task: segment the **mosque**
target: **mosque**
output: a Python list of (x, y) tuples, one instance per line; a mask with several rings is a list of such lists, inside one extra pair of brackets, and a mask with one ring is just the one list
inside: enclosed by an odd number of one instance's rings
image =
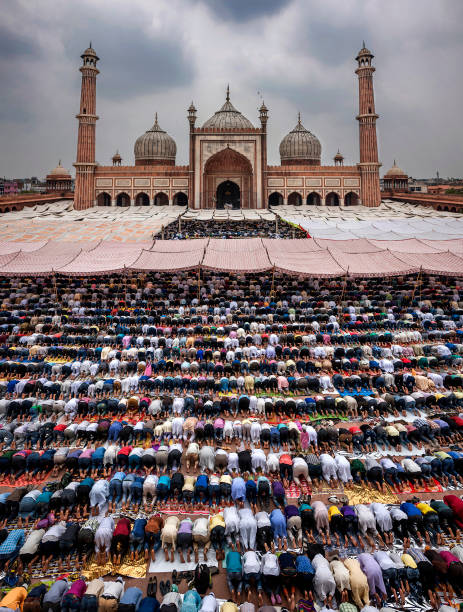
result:
[(321, 144), (317, 137), (304, 127), (300, 115), (295, 126), (282, 140), (279, 148), (281, 165), (273, 166), (267, 164), (267, 126), (269, 111), (263, 102), (259, 110), (259, 126), (255, 125), (235, 108), (231, 101), (228, 87), (224, 105), (200, 127), (196, 125), (197, 110), (192, 102), (187, 112), (189, 128), (189, 163), (185, 166), (176, 166), (177, 143), (162, 129), (157, 114), (152, 127), (136, 139), (134, 147), (134, 165), (124, 165), (118, 152), (112, 158), (112, 166), (101, 165), (95, 161), (96, 116), (96, 85), (98, 56), (91, 46), (83, 52), (80, 70), (82, 76), (80, 110), (78, 116), (78, 135), (74, 208), (81, 210), (96, 206), (118, 206), (183, 205), (195, 209), (231, 208), (264, 209), (278, 204), (344, 206), (360, 204), (367, 207), (378, 207), (381, 201), (376, 123), (378, 116), (375, 111), (372, 54), (364, 45), (356, 57), (359, 88), (359, 106), (357, 118), (359, 125), (359, 163), (347, 167), (339, 150), (334, 157), (332, 165), (321, 165)]

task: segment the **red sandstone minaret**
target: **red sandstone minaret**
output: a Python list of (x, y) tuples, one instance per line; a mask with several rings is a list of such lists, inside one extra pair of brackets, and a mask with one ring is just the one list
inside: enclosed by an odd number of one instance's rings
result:
[(379, 117), (375, 112), (373, 81), (373, 74), (375, 69), (372, 65), (373, 54), (367, 49), (364, 42), (363, 46), (356, 58), (358, 65), (356, 72), (359, 80), (359, 113), (356, 118), (359, 122), (360, 161), (358, 165), (361, 176), (362, 205), (369, 207), (375, 207), (380, 205), (381, 201), (380, 191), (379, 170), (381, 165), (378, 161), (378, 153), (376, 129), (376, 121)]
[(95, 125), (98, 118), (96, 114), (96, 77), (99, 73), (96, 64), (99, 59), (90, 43), (89, 48), (85, 50), (81, 57), (83, 61), (80, 69), (82, 76), (80, 110), (76, 117), (79, 121), (77, 151), (77, 158), (74, 164), (76, 171), (74, 202), (74, 208), (80, 210), (92, 207), (94, 203), (94, 186), (95, 154)]

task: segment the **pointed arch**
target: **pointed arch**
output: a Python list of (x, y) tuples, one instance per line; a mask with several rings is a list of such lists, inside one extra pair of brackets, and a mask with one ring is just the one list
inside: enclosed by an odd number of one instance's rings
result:
[(331, 192), (327, 194), (325, 198), (325, 202), (327, 206), (339, 206), (340, 204), (340, 198), (338, 193), (336, 192)]
[(302, 204), (302, 197), (300, 193), (298, 192), (292, 192), (288, 197), (288, 205), (297, 206), (303, 205)]
[(135, 202), (135, 206), (149, 206), (150, 202), (150, 198), (145, 192), (141, 192), (136, 195)]
[(179, 192), (174, 195), (173, 202), (173, 204), (177, 206), (188, 206), (188, 195), (183, 192)]
[(109, 193), (105, 192), (101, 192), (97, 197), (97, 206), (111, 206), (111, 197)]
[(168, 206), (169, 202), (169, 199), (166, 193), (162, 192), (160, 192), (155, 195), (154, 200), (154, 205), (159, 206)]
[(359, 198), (358, 194), (352, 191), (345, 194), (344, 201), (345, 206), (351, 206), (358, 205), (359, 203)]
[(309, 193), (306, 200), (306, 204), (309, 205), (313, 205), (320, 206), (321, 204), (321, 197), (319, 193), (315, 192), (310, 192), (312, 193)]
[(116, 206), (125, 207), (130, 206), (131, 202), (130, 197), (127, 193), (123, 192), (122, 192), (117, 195), (116, 200)]
[(285, 202), (284, 201), (282, 194), (278, 192), (274, 192), (270, 194), (269, 193), (268, 204), (270, 206), (276, 206), (281, 205)]

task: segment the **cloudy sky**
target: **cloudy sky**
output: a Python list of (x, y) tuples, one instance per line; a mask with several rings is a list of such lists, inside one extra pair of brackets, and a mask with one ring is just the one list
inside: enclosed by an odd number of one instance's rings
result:
[(269, 163), (279, 163), (278, 143), (294, 126), (300, 110), (304, 125), (321, 140), (323, 163), (329, 163), (339, 147), (349, 164), (358, 161), (357, 88), (354, 58), (364, 39), (375, 55), (375, 86), (380, 158), (386, 171), (395, 159), (412, 176), (459, 176), (463, 176), (462, 125), (463, 0), (110, 0), (4, 0), (0, 28), (0, 175), (9, 177), (44, 176), (60, 159), (69, 168), (75, 159), (80, 83), (80, 55), (91, 41), (100, 58), (97, 88), (97, 161), (105, 165), (118, 148), (126, 164), (133, 164), (133, 141), (151, 126), (157, 110), (161, 126), (175, 138), (178, 147), (177, 164), (187, 164), (188, 125), (185, 111), (193, 99), (197, 108), (199, 126), (223, 104), (227, 82), (230, 86), (232, 103), (256, 125), (262, 95), (269, 110)]

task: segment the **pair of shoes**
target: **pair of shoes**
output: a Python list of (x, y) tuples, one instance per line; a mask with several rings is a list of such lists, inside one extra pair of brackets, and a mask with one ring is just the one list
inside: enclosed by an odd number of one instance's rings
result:
[(180, 580), (179, 579), (178, 573), (176, 569), (174, 569), (172, 573), (172, 584), (176, 585), (179, 584)]
[(219, 573), (219, 568), (216, 566), (211, 566), (210, 568), (209, 566), (210, 575), (213, 576)]
[(156, 597), (157, 589), (157, 576), (150, 578), (147, 589), (147, 596), (150, 597)]
[(164, 597), (171, 589), (171, 585), (170, 580), (165, 581), (167, 582), (161, 581), (160, 584), (159, 588), (160, 590), (160, 594)]

